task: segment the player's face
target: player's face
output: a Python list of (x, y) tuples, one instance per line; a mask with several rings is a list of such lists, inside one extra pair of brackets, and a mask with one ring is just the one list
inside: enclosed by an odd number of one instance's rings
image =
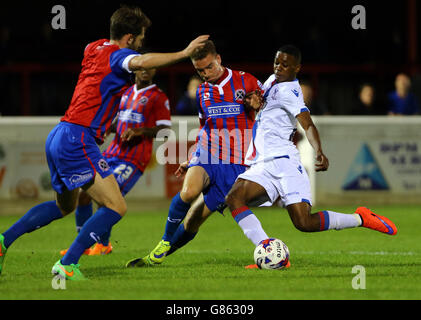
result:
[(277, 82), (294, 81), (301, 67), (297, 62), (295, 57), (286, 53), (280, 52), (278, 51), (275, 58), (274, 65), (274, 72)]
[(144, 82), (148, 82), (152, 80), (155, 75), (156, 71), (156, 69), (141, 69), (137, 71), (136, 72), (136, 79), (141, 81)]
[(201, 78), (205, 81), (212, 83), (216, 82), (222, 75), (224, 70), (221, 64), (221, 58), (219, 54), (215, 55), (209, 53), (205, 58), (198, 60), (192, 60), (193, 65)]

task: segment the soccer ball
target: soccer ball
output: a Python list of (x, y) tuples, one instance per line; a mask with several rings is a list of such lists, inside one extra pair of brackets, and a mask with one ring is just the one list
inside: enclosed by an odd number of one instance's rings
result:
[(260, 269), (283, 269), (288, 264), (289, 258), (289, 250), (285, 243), (278, 239), (273, 238), (269, 238), (260, 242), (260, 244), (255, 248), (254, 253), (254, 258), (255, 262)]

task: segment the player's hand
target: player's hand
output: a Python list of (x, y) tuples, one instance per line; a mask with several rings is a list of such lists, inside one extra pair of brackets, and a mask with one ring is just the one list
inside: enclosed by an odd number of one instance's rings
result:
[(103, 141), (104, 139), (105, 141), (112, 132), (111, 128), (110, 128), (104, 133), (103, 137)]
[(247, 94), (246, 94), (244, 102), (246, 108), (252, 108), (255, 110), (259, 110), (263, 103), (263, 98), (262, 94), (260, 90), (256, 90)]
[(206, 40), (208, 40), (209, 36), (210, 35), (202, 35), (190, 42), (190, 43), (183, 51), (186, 57), (190, 57), (197, 48), (199, 48), (203, 47)]
[(127, 142), (131, 140), (135, 137), (142, 136), (143, 134), (143, 128), (128, 128), (120, 136), (123, 142), (127, 141)]
[(186, 162), (181, 163), (179, 167), (175, 172), (176, 173), (174, 173), (177, 178), (179, 178), (183, 176), (187, 171), (188, 170), (188, 166), (189, 162), (188, 161), (184, 161)]
[(329, 166), (329, 161), (327, 157), (321, 152), (316, 157), (316, 162), (315, 164), (316, 168), (316, 172), (323, 171), (327, 171)]

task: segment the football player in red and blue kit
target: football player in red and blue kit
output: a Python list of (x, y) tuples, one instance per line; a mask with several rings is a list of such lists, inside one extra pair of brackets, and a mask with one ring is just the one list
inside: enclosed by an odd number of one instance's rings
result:
[[(169, 102), (166, 94), (152, 81), (157, 69), (143, 69), (136, 72), (136, 84), (130, 87), (122, 96), (117, 116), (111, 131), (116, 133), (111, 143), (102, 154), (111, 168), (119, 186), (121, 192), (124, 197), (133, 187), (142, 175), (146, 168), (152, 155), (153, 139), (160, 130), (171, 127), (171, 118)], [(83, 190), (79, 197), (78, 206), (75, 213), (77, 231), (79, 232), (85, 223), (92, 215), (93, 211), (91, 197)], [(107, 232), (100, 237), (100, 242), (96, 243), (94, 247), (85, 250), (85, 254), (92, 255), (101, 255), (111, 253), (113, 248), (109, 240), (111, 232)], [(60, 254), (64, 255), (68, 250), (62, 250)]]
[(56, 201), (45, 202), (31, 209), (11, 227), (0, 235), (0, 271), (1, 273), (6, 252), (12, 243), (22, 235), (40, 228), (74, 211), (79, 197), (79, 188), (83, 189), (99, 206), (97, 212), (86, 222), (64, 257), (53, 266), (52, 273), (71, 280), (81, 280), (86, 279), (80, 271), (78, 262), (84, 251), (96, 242), (118, 222), (128, 209), (112, 170), (98, 147), (116, 115), (121, 97), (130, 85), (130, 75), (133, 71), (158, 67), (177, 62), (190, 56), (195, 49), (202, 46), (208, 35), (200, 36), (194, 40), (183, 50), (172, 53), (151, 53), (140, 55), (136, 50), (141, 46), (146, 30), (150, 25), (150, 21), (140, 8), (121, 7), (112, 14), (110, 29), (110, 40), (106, 39), (95, 41), (85, 48), (80, 75), (69, 107), (61, 121), (50, 133), (46, 142), (46, 154), (51, 176), (52, 186), (56, 193)]
[[(137, 267), (162, 263), (166, 255), (171, 253), (193, 239), (201, 223), (215, 211), (223, 212), (225, 197), (238, 176), (246, 170), (244, 159), (252, 134), (255, 111), (245, 103), (246, 97), (257, 90), (261, 92), (261, 84), (253, 75), (240, 71), (231, 70), (221, 65), (221, 57), (217, 52), (213, 42), (209, 39), (204, 46), (196, 51), (191, 57), (194, 66), (198, 73), (204, 81), (197, 89), (197, 100), (199, 117), (201, 126), (197, 139), (197, 148), (189, 162), (183, 163), (177, 171), (176, 175), (186, 174), (182, 189), (172, 200), (170, 207), (164, 235), (156, 247), (146, 257), (133, 259), (126, 264), (127, 267)], [(193, 216), (201, 222), (187, 229), (190, 219), (187, 214), (191, 208)], [(198, 198), (203, 192), (203, 199)], [(180, 222), (186, 217), (184, 223)]]

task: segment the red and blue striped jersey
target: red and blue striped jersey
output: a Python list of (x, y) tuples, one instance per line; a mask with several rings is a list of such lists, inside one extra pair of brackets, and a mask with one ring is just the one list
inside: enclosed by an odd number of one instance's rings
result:
[(65, 114), (61, 120), (90, 128), (98, 143), (102, 143), (104, 134), (110, 126), (117, 112), (120, 101), (122, 95), (132, 83), (131, 73), (128, 68), (128, 63), (131, 58), (140, 54), (135, 51), (127, 48), (121, 49), (116, 45), (112, 44), (106, 39), (102, 39), (88, 44), (84, 52), (84, 57), (82, 63), (82, 69), (79, 76), (70, 105)]
[(120, 104), (117, 121), (116, 133), (111, 143), (104, 153), (107, 158), (116, 157), (129, 162), (138, 167), (140, 171), (144, 171), (151, 158), (153, 143), (153, 138), (141, 137), (136, 137), (133, 141), (127, 142), (122, 142), (120, 135), (129, 128), (139, 128), (143, 127), (150, 128), (161, 125), (171, 126), (171, 119), (169, 102), (167, 97), (163, 91), (154, 84), (137, 91), (136, 84), (129, 88), (123, 95)]
[(205, 82), (198, 87), (196, 97), (199, 110), (199, 117), (201, 121), (201, 127), (198, 135), (196, 152), (192, 155), (198, 157), (202, 163), (206, 159), (207, 163), (221, 163), (244, 164), (245, 155), (252, 136), (252, 129), (254, 121), (255, 113), (254, 109), (246, 110), (244, 103), (245, 95), (256, 90), (261, 90), (261, 84), (253, 75), (240, 71), (231, 70), (225, 67), (225, 72), (216, 85)]

